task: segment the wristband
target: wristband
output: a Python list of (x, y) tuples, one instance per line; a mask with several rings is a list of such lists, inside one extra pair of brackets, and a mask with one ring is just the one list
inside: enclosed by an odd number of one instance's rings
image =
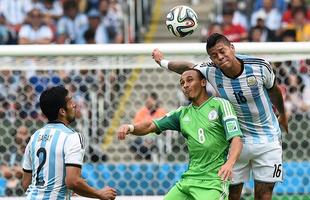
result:
[(160, 62), (160, 66), (163, 68), (168, 69), (168, 66), (169, 60), (162, 59)]
[(129, 131), (129, 133), (132, 133), (134, 130), (134, 125), (130, 124), (128, 125)]

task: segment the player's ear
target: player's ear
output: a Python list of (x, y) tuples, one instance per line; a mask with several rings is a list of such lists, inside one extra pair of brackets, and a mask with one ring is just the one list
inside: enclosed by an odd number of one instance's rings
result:
[(206, 79), (202, 79), (201, 81), (201, 85), (205, 87), (207, 84), (207, 83)]
[(235, 48), (233, 44), (230, 44), (230, 48), (234, 51), (232, 52), (235, 52)]
[(60, 108), (59, 110), (59, 114), (63, 116), (67, 113), (64, 113), (67, 111), (63, 108)]

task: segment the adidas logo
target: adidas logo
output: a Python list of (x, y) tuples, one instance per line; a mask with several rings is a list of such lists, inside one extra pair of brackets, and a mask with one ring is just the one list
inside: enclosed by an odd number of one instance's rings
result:
[(218, 88), (223, 88), (223, 85), (222, 84), (218, 84), (217, 87)]

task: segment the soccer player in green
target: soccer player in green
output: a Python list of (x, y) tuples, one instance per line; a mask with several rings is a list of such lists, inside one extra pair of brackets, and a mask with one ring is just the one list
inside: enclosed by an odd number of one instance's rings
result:
[(181, 179), (176, 184), (165, 196), (164, 200), (211, 200), (228, 199), (228, 188), (233, 166), (239, 156), (242, 149), (241, 133), (234, 109), (228, 101), (217, 97), (209, 97), (206, 90), (206, 80), (199, 70), (191, 69), (186, 71), (181, 75), (180, 82), (181, 87), (184, 94), (192, 103), (187, 106), (181, 107), (174, 111), (168, 113), (165, 117), (148, 122), (143, 122), (135, 124), (125, 124), (120, 126), (117, 133), (120, 140), (125, 139), (126, 135), (131, 134), (139, 136), (147, 135), (149, 133), (155, 132), (159, 133), (165, 130), (176, 130), (182, 133), (187, 140), (187, 144), (190, 158), (188, 170), (183, 174)]

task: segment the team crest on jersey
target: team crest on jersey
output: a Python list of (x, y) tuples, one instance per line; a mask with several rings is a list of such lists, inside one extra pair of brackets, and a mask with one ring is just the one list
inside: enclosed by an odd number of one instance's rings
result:
[(226, 123), (227, 131), (230, 132), (234, 132), (238, 130), (237, 123), (236, 121), (229, 121)]
[(212, 121), (217, 119), (218, 118), (218, 114), (217, 111), (213, 110), (211, 111), (210, 111), (208, 115), (208, 119)]
[(246, 78), (247, 84), (250, 88), (251, 87), (256, 86), (258, 82), (257, 81), (256, 77), (253, 75), (251, 76), (250, 76)]

